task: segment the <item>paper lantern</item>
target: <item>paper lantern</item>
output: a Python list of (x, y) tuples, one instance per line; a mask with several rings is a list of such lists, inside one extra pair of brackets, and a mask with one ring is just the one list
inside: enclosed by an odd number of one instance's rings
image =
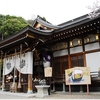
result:
[(96, 34), (95, 36), (95, 40), (98, 41), (99, 39), (99, 34)]
[(86, 39), (86, 43), (89, 43), (90, 42), (90, 38), (88, 36)]
[(70, 47), (73, 47), (73, 41), (70, 41)]
[(82, 44), (81, 39), (78, 39), (78, 45), (81, 45)]

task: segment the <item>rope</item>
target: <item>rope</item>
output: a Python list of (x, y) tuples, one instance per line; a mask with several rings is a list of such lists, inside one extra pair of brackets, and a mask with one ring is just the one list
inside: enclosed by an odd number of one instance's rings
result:
[[(3, 80), (2, 87), (2, 91), (5, 87), (5, 66), (3, 66), (4, 75), (3, 76)], [(5, 54), (5, 64), (6, 62), (6, 52)]]
[(16, 50), (15, 48), (15, 53), (14, 64), (14, 74), (12, 87), (13, 89), (15, 86), (15, 73), (16, 67), (15, 69), (16, 61)]
[[(21, 74), (19, 70), (19, 77), (18, 88), (21, 88)], [(22, 50), (22, 44), (20, 44), (20, 69), (21, 67), (21, 62)]]

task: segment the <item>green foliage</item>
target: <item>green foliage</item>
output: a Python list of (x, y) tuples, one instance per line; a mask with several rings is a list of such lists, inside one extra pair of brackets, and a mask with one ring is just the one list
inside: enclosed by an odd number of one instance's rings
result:
[(46, 19), (47, 18), (43, 17), (43, 20), (46, 21)]
[(28, 23), (31, 27), (33, 25), (33, 21), (35, 20), (27, 20)]
[(0, 28), (3, 24), (3, 23), (5, 16), (4, 16), (0, 14)]
[(12, 16), (8, 15), (5, 16), (0, 14), (0, 37), (2, 37), (2, 35), (6, 38), (7, 37), (13, 34), (14, 34), (23, 28), (28, 25), (27, 21), (21, 17)]

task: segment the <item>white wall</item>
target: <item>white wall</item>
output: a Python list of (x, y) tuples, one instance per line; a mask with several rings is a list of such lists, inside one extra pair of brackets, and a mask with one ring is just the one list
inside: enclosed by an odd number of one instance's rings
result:
[(97, 71), (98, 71), (98, 69), (100, 66), (100, 52), (94, 52), (96, 53), (92, 53), (86, 54), (86, 59), (87, 67), (90, 67), (90, 72)]
[(83, 51), (82, 48), (82, 46), (77, 46), (79, 47), (70, 48), (70, 54), (81, 52)]
[(63, 50), (57, 51), (53, 53), (53, 57), (64, 56), (64, 55), (68, 55), (68, 50), (67, 49)]
[(95, 43), (85, 45), (85, 51), (93, 50), (98, 49), (99, 49), (99, 42)]

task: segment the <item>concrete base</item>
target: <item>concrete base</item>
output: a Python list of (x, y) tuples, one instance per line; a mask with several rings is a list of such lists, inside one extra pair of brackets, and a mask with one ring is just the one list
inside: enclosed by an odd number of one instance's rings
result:
[(32, 90), (28, 90), (27, 93), (30, 94), (34, 92)]
[(36, 97), (41, 97), (42, 98), (46, 96), (49, 96), (48, 91), (48, 87), (49, 89), (50, 85), (37, 85), (35, 86), (37, 89)]
[(83, 93), (83, 91), (80, 91), (78, 92)]
[(5, 91), (5, 88), (2, 88), (2, 91)]

